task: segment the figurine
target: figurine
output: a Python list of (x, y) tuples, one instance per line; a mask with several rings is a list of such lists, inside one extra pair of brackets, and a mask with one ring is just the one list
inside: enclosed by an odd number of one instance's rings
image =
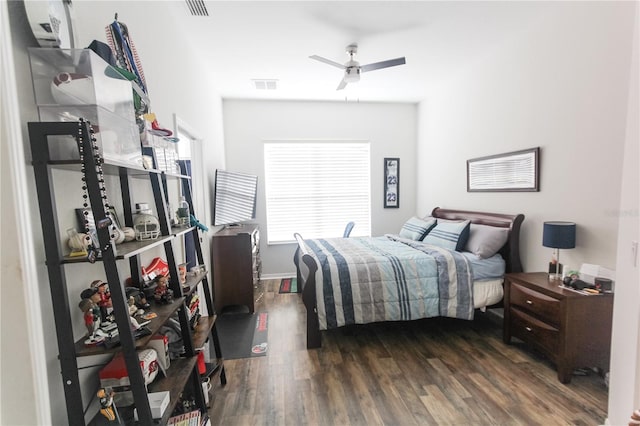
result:
[(129, 297), (133, 297), (135, 301), (137, 307), (143, 310), (149, 308), (150, 306), (143, 291), (140, 290), (134, 287), (126, 287), (125, 291), (128, 298)]
[(135, 298), (132, 296), (130, 296), (127, 302), (128, 304), (128, 311), (130, 316), (134, 316), (137, 314), (138, 310), (137, 306), (135, 304)]
[(100, 305), (101, 300), (102, 302), (102, 297), (97, 288), (88, 288), (83, 290), (81, 294), (81, 299), (91, 299), (96, 306), (94, 308), (97, 312), (101, 321), (105, 322), (109, 320), (109, 316), (105, 308), (104, 310)]
[(112, 306), (112, 302), (110, 292), (108, 287), (108, 283), (104, 282), (101, 280), (95, 280), (91, 283), (90, 288), (95, 288), (100, 298), (97, 303), (101, 310), (102, 316), (103, 322), (111, 312), (113, 310)]
[(101, 320), (100, 309), (95, 300), (95, 294), (92, 289), (85, 289), (81, 295), (81, 300), (78, 306), (82, 310), (84, 317), (84, 322), (87, 329), (87, 339), (84, 343), (88, 346), (93, 346), (105, 341), (105, 336), (100, 331)]
[(87, 329), (87, 336), (89, 337), (93, 336), (97, 328), (95, 324), (99, 324), (99, 316), (94, 313), (94, 307), (96, 306), (91, 299), (82, 299), (79, 304), (79, 307), (83, 313), (85, 326)]
[(109, 422), (116, 420), (118, 424), (120, 424), (120, 420), (118, 412), (113, 400), (115, 392), (111, 389), (100, 388), (97, 393), (97, 396), (99, 399), (101, 407), (100, 412)]
[(173, 299), (173, 291), (168, 288), (168, 278), (165, 276), (160, 276), (156, 278), (156, 282), (157, 286), (154, 292), (154, 298), (157, 303), (170, 303)]

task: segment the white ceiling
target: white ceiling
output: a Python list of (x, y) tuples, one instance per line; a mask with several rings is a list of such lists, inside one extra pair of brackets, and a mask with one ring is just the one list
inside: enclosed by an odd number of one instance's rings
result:
[[(193, 37), (194, 43), (201, 43), (201, 50), (211, 72), (211, 77), (223, 98), (339, 100), (418, 102), (426, 98), (430, 90), (441, 81), (470, 66), (480, 57), (511, 38), (515, 32), (527, 27), (527, 23), (543, 15), (549, 2), (376, 1), (273, 2), (269, 1), (246, 2), (242, 1), (226, 2), (210, 1), (206, 3), (209, 17), (191, 16), (185, 4), (183, 16), (177, 17)], [(344, 64), (348, 59), (344, 48), (353, 41), (359, 44), (358, 60), (363, 64), (404, 56), (407, 65), (373, 71), (362, 75), (360, 82), (348, 85), (344, 91), (335, 91), (343, 75), (340, 69), (308, 58), (313, 53)], [(256, 90), (251, 79), (277, 79), (279, 88), (275, 91)]]
[[(209, 16), (192, 16), (184, 0), (160, 1), (104, 1), (74, 0), (74, 5), (81, 6), (85, 15), (100, 21), (118, 11), (120, 18), (132, 31), (134, 40), (151, 38), (158, 53), (166, 55), (168, 63), (180, 66), (177, 58), (188, 51), (197, 53), (204, 67), (209, 70), (211, 81), (223, 98), (418, 102), (425, 99), (441, 82), (458, 72), (469, 72), (476, 61), (483, 60), (502, 44), (513, 42), (518, 31), (525, 31), (533, 22), (542, 19), (559, 2), (497, 1), (245, 1), (205, 1)], [(346, 46), (355, 41), (359, 46), (357, 61), (364, 64), (405, 56), (407, 64), (362, 74), (360, 82), (348, 85), (345, 90), (335, 91), (342, 77), (343, 70), (308, 58), (314, 54), (342, 63), (347, 62)], [(256, 90), (252, 79), (278, 79), (278, 91)]]

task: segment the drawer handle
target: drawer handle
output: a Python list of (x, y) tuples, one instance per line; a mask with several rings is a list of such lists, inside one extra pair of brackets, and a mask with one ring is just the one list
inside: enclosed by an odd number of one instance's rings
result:
[(525, 326), (525, 330), (528, 332), (532, 332), (532, 328), (527, 326), (526, 328)]
[(533, 302), (530, 300), (526, 300), (526, 303), (529, 305), (533, 305)]

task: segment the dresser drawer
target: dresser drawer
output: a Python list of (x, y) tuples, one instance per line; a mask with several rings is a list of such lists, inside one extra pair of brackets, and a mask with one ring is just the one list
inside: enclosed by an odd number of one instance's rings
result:
[(515, 306), (529, 312), (545, 321), (556, 325), (560, 325), (560, 316), (561, 308), (559, 300), (549, 297), (543, 294), (514, 283), (512, 283), (510, 289), (510, 298), (509, 302), (511, 306)]
[(512, 335), (519, 338), (527, 343), (537, 347), (545, 352), (555, 361), (559, 348), (559, 340), (560, 334), (558, 329), (547, 323), (541, 321), (516, 308), (511, 308), (510, 311), (511, 316), (510, 325)]

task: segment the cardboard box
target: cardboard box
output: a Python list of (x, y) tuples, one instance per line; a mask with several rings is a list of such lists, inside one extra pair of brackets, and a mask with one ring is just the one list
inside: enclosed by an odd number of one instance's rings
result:
[[(114, 389), (114, 403), (119, 407), (132, 405), (134, 403), (133, 396), (130, 387), (130, 383), (123, 353), (119, 352), (107, 365), (100, 370), (99, 375), (101, 387), (110, 388)], [(140, 360), (140, 365), (145, 381), (145, 385), (151, 383), (157, 374), (158, 369), (157, 354), (154, 349), (146, 349), (138, 352), (138, 356)]]
[[(132, 84), (94, 52), (88, 49), (30, 48), (29, 53), (34, 94), (41, 121), (76, 121), (81, 117), (91, 122), (94, 127), (96, 140), (100, 151), (105, 158), (142, 166), (139, 131), (136, 121)], [(59, 160), (79, 159), (79, 155), (75, 138), (65, 135), (54, 136), (50, 145), (52, 159)]]
[(166, 376), (166, 371), (170, 366), (170, 356), (168, 348), (168, 336), (161, 334), (155, 334), (146, 346), (153, 349), (157, 352), (157, 357), (159, 366), (165, 376)]
[[(152, 417), (155, 419), (161, 418), (163, 415), (170, 401), (170, 391), (162, 391), (160, 392), (154, 392), (148, 394), (149, 404), (151, 409)], [(134, 412), (134, 417), (136, 421), (138, 421), (137, 408)]]

